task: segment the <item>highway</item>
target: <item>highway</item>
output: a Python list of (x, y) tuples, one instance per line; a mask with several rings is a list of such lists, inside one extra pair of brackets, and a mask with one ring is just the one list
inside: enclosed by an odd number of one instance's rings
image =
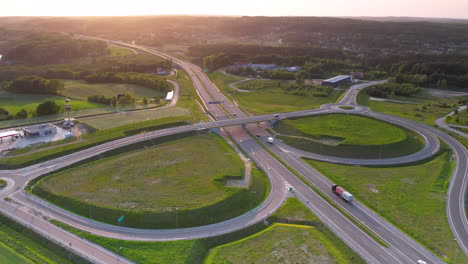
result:
[[(4, 201), (0, 201), (0, 208), (7, 210), (23, 208), (34, 208), (48, 217), (58, 219), (81, 229), (104, 236), (132, 240), (143, 240), (160, 241), (203, 237), (230, 232), (264, 220), (280, 206), (286, 197), (286, 186), (290, 185), (294, 187), (296, 195), (333, 231), (365, 259), (371, 263), (413, 263), (420, 258), (430, 263), (443, 263), (441, 260), (363, 205), (357, 202), (352, 207), (331, 195), (329, 190), (331, 183), (322, 175), (300, 162), (299, 157), (305, 153), (298, 154), (293, 150), (280, 145), (270, 147), (281, 159), (305, 177), (349, 212), (375, 232), (380, 232), (383, 239), (390, 244), (389, 248), (382, 247), (303, 183), (260, 145), (238, 124), (275, 120), (274, 115), (248, 117), (225, 97), (211, 82), (199, 67), (173, 58), (173, 61), (183, 67), (190, 75), (206, 109), (216, 121), (203, 123), (151, 132), (107, 143), (53, 160), (31, 166), (25, 169), (10, 171), (0, 171), (0, 176), (14, 180), (16, 187), (0, 193), (1, 197), (9, 195), (24, 205), (20, 207)], [(21, 188), (28, 180), (57, 169), (117, 147), (156, 137), (200, 129), (205, 129), (213, 127), (226, 126), (226, 130), (236, 142), (267, 174), (271, 182), (272, 191), (264, 203), (250, 212), (236, 218), (207, 226), (172, 230), (145, 230), (117, 227), (97, 222), (71, 214), (23, 192)], [(377, 113), (356, 106), (350, 113), (367, 115), (405, 126), (421, 134), (426, 141), (426, 147), (415, 155), (395, 160), (386, 159), (334, 161), (338, 163), (357, 164), (353, 162), (367, 162), (395, 164), (408, 162), (408, 159), (420, 160), (431, 155), (438, 150), (440, 143), (433, 135), (439, 136), (456, 150), (458, 161), (467, 161), (466, 149), (450, 137), (434, 128), (428, 127), (403, 119)], [(466, 162), (458, 162), (450, 187), (448, 203), (448, 216), (459, 243), (464, 243), (467, 231), (463, 222), (458, 221), (464, 211), (464, 198), (461, 212), (457, 202), (466, 190)], [(364, 88), (365, 84), (351, 87), (340, 103), (323, 106), (319, 109), (280, 114), (281, 118), (347, 111), (337, 107), (343, 104), (354, 105), (358, 89)], [(247, 125), (249, 131), (267, 136), (266, 132), (255, 125)], [(209, 101), (220, 101), (222, 106), (208, 104)], [(142, 47), (147, 51), (162, 56), (160, 52)], [(12, 213), (13, 218), (17, 219), (26, 217)], [(94, 254), (105, 254), (105, 250)], [(462, 192), (456, 195), (457, 190)], [(329, 159), (334, 157), (322, 157)]]

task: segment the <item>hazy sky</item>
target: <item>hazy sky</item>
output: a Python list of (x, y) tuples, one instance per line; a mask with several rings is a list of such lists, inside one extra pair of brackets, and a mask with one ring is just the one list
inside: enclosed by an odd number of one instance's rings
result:
[(198, 14), (221, 15), (238, 15), (291, 16), (403, 16), (426, 17), (468, 18), (468, 0), (381, 0), (233, 0), (229, 1), (213, 0), (134, 0), (130, 1), (114, 0), (5, 0), (0, 3), (0, 16), (90, 16), (167, 14)]

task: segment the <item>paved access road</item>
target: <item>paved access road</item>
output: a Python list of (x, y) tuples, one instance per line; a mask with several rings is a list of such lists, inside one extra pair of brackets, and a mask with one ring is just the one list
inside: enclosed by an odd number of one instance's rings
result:
[[(266, 202), (257, 208), (254, 216), (248, 214), (218, 224), (189, 229), (165, 230), (154, 230), (154, 236), (143, 240), (154, 240), (183, 239), (208, 235), (218, 234), (214, 228), (223, 228), (223, 232), (229, 232), (265, 218), (271, 213), (278, 208), (284, 198), (286, 186), (291, 185), (295, 188), (297, 196), (302, 200), (339, 236), (362, 256), (372, 263), (413, 263), (418, 258), (424, 259), (430, 263), (441, 263), (441, 261), (404, 234), (394, 234), (399, 239), (388, 239), (381, 235), (392, 246), (386, 249), (380, 246), (331, 206), (312, 191), (251, 138), (244, 129), (239, 126), (225, 128), (240, 146), (268, 175), (272, 184), (272, 191)], [(189, 63), (173, 60), (186, 70), (192, 78), (199, 94), (211, 115), (219, 121), (203, 123), (203, 127), (209, 127), (213, 123), (217, 126), (222, 125), (226, 121), (236, 124), (253, 121), (255, 117), (248, 117), (218, 91), (202, 71), (196, 66)], [(83, 229), (92, 230), (105, 236), (117, 236), (121, 238), (127, 235), (132, 237), (126, 239), (138, 239), (140, 231), (132, 230), (126, 230), (130, 233), (117, 227), (100, 232), (102, 226), (93, 229), (93, 221), (86, 219), (76, 220), (74, 215), (60, 210), (56, 211), (36, 198), (32, 199), (21, 192), (16, 192), (13, 197), (30, 206), (38, 208), (42, 212), (46, 212), (58, 218), (63, 217), (68, 224), (83, 224)], [(88, 153), (83, 152), (74, 156), (74, 154), (43, 164), (31, 166), (27, 171), (21, 170), (4, 172), (0, 173), (19, 181), (39, 175), (56, 169), (65, 164), (70, 164), (95, 153), (96, 149)], [(336, 111), (332, 106), (308, 112), (300, 111), (304, 114), (332, 112)], [(126, 143), (117, 141), (117, 145), (101, 146), (96, 150), (103, 151), (114, 148), (118, 145)], [(217, 106), (205, 103), (209, 101), (221, 101), (225, 111)], [(353, 98), (350, 93), (354, 91), (352, 87), (343, 99)], [(229, 121), (229, 115), (239, 117), (235, 120)], [(133, 138), (130, 142), (137, 142), (145, 139)], [(293, 165), (293, 169), (297, 170), (301, 165)], [(383, 221), (388, 228), (395, 228), (384, 221)], [(246, 220), (245, 225), (238, 225)], [(163, 238), (164, 234), (170, 238)], [(429, 146), (434, 146), (429, 141)], [(152, 52), (149, 48), (145, 50)], [(259, 119), (267, 120), (263, 117)], [(147, 136), (157, 136), (156, 134)], [(144, 233), (148, 233), (147, 229)], [(180, 235), (181, 231), (184, 235)]]

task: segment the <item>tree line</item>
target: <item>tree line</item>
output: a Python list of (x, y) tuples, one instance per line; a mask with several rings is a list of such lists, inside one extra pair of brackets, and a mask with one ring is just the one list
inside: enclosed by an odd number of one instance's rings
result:
[(73, 39), (64, 35), (41, 34), (40, 36), (36, 36), (18, 41), (17, 44), (10, 48), (2, 58), (2, 61), (8, 61), (16, 63), (23, 63), (37, 65), (59, 63), (84, 57), (104, 55), (107, 51), (107, 46), (104, 42), (95, 40)]
[(135, 73), (131, 72), (123, 73), (102, 72), (91, 74), (85, 77), (85, 80), (90, 83), (126, 83), (140, 85), (163, 93), (170, 92), (171, 88), (170, 84), (163, 78), (158, 76), (147, 74)]
[(420, 91), (420, 87), (417, 86), (413, 84), (407, 83), (393, 83), (389, 82), (391, 83), (386, 83), (380, 84), (370, 87), (366, 89), (366, 93), (370, 96), (379, 97), (383, 97), (404, 96), (408, 96), (413, 95)]
[(12, 81), (4, 82), (2, 83), (1, 88), (7, 91), (15, 93), (22, 93), (45, 94), (53, 94), (60, 95), (64, 88), (64, 82), (58, 79), (54, 79), (48, 80), (40, 77), (34, 76), (24, 76), (16, 78)]

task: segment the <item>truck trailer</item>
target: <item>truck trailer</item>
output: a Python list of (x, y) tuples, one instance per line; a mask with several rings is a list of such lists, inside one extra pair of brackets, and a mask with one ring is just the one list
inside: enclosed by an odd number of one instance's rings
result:
[(333, 193), (334, 193), (339, 196), (344, 200), (347, 202), (352, 202), (353, 200), (353, 195), (348, 192), (342, 187), (338, 185), (333, 185), (332, 188)]

